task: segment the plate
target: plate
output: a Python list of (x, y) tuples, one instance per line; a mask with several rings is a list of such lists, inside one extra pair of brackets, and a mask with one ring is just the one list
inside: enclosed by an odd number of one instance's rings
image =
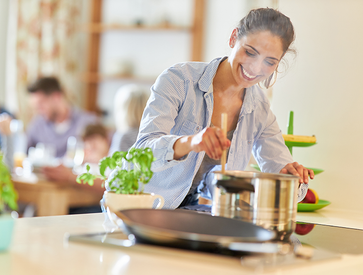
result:
[(320, 201), (316, 204), (308, 203), (298, 203), (298, 212), (310, 212), (321, 209), (322, 208), (327, 206), (332, 203), (326, 200), (318, 200)]
[(299, 142), (293, 141), (285, 141), (285, 145), (288, 147), (307, 147), (312, 146), (318, 143)]
[[(305, 167), (308, 169), (314, 170), (313, 171), (315, 176), (316, 175), (317, 175), (323, 172), (324, 171), (323, 169), (313, 168)], [(260, 171), (260, 169), (258, 165), (256, 164), (250, 164), (251, 167), (259, 171)]]
[(313, 171), (315, 176), (316, 175), (317, 175), (323, 172), (324, 170), (323, 169), (313, 168), (305, 167), (308, 169), (314, 170)]

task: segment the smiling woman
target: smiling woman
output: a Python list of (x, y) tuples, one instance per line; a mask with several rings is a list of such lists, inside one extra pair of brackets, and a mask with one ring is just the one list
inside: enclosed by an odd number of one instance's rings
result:
[(246, 88), (265, 80), (265, 85), (267, 89), (270, 84), (271, 78), (279, 63), (284, 54), (281, 39), (277, 36), (273, 35), (270, 31), (266, 31), (250, 34), (247, 36), (243, 36), (239, 39), (235, 37), (239, 36), (237, 35), (238, 29), (234, 29), (230, 39), (230, 47), (233, 49), (229, 59), (229, 66), (231, 66), (236, 82), (242, 81), (241, 85), (242, 85)]
[[(144, 112), (137, 141), (134, 146), (138, 148), (151, 147), (154, 153), (155, 159), (152, 167), (154, 175), (144, 191), (162, 195), (165, 200), (164, 208), (176, 208), (197, 204), (200, 195), (206, 198), (211, 198), (213, 171), (221, 170), (220, 159), (224, 150), (228, 150), (227, 170), (245, 170), (252, 152), (263, 172), (278, 173), (287, 173), (300, 176), (301, 188), (306, 190), (309, 179), (314, 177), (313, 171), (307, 169), (293, 160), (285, 144), (275, 117), (270, 109), (269, 102), (264, 93), (257, 84), (263, 81), (265, 86), (269, 87), (272, 78), (281, 60), (294, 39), (294, 31), (290, 19), (277, 10), (266, 8), (251, 11), (231, 33), (229, 44), (232, 49), (230, 56), (215, 59), (208, 63), (187, 62), (174, 65), (160, 75), (151, 89), (151, 95)], [(221, 116), (224, 112), (229, 118), (226, 126), (227, 134), (221, 130)], [(300, 201), (305, 196), (305, 192), (300, 192)]]

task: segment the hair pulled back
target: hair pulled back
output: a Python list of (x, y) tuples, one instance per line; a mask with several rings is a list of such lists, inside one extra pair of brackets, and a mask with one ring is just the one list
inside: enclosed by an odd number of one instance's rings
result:
[(238, 39), (239, 39), (252, 33), (256, 33), (262, 31), (270, 31), (274, 35), (280, 37), (282, 43), (284, 55), (288, 51), (291, 44), (295, 40), (295, 35), (293, 26), (289, 18), (280, 12), (274, 9), (270, 8), (258, 8), (250, 11), (245, 17), (241, 19), (237, 27), (238, 31)]

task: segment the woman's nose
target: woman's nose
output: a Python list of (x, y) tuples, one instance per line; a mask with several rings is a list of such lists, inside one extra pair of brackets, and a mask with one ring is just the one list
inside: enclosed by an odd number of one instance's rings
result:
[(259, 60), (256, 60), (251, 64), (250, 69), (252, 74), (255, 75), (260, 75), (262, 70), (263, 65), (263, 61)]

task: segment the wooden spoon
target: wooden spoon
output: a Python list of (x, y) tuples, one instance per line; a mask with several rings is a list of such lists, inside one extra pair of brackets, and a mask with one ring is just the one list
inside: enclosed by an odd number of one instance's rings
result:
[[(222, 113), (221, 118), (221, 127), (222, 131), (226, 137), (227, 134), (227, 119), (228, 117), (226, 113)], [(226, 150), (223, 150), (221, 159), (222, 173), (225, 173), (225, 168), (227, 152)]]

